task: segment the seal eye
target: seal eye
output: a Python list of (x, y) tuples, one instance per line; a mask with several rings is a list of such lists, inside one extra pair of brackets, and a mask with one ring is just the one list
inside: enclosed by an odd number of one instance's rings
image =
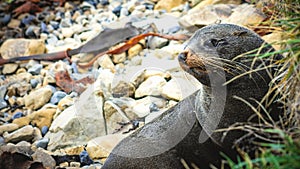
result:
[(212, 39), (210, 40), (213, 46), (216, 47), (218, 46), (218, 40), (216, 39)]
[(214, 47), (218, 47), (220, 45), (226, 45), (229, 43), (224, 39), (218, 39), (220, 40), (216, 39), (212, 39), (210, 40), (212, 44)]

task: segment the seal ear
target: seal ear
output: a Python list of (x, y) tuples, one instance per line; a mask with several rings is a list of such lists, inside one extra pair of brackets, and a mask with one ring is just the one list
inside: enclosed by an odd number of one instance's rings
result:
[(248, 34), (247, 31), (236, 31), (232, 33), (234, 34), (232, 35), (237, 36), (244, 36)]

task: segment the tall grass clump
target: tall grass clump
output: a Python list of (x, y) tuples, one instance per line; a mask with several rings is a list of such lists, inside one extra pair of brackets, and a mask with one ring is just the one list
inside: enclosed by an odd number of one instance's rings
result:
[[(295, 169), (300, 168), (300, 64), (300, 0), (275, 0), (267, 1), (261, 0), (252, 2), (261, 7), (268, 16), (268, 19), (260, 25), (264, 28), (268, 27), (268, 30), (260, 30), (261, 32), (270, 33), (274, 30), (281, 31), (281, 37), (279, 41), (273, 43), (272, 45), (279, 45), (281, 49), (267, 53), (255, 55), (255, 57), (265, 58), (280, 54), (284, 56), (277, 64), (281, 66), (273, 78), (273, 83), (270, 87), (270, 91), (265, 98), (272, 98), (263, 103), (269, 104), (275, 102), (280, 102), (283, 107), (282, 112), (278, 112), (280, 116), (279, 120), (274, 120), (268, 115), (269, 120), (262, 119), (258, 124), (237, 124), (233, 127), (247, 132), (247, 134), (236, 142), (236, 147), (241, 156), (235, 162), (223, 154), (227, 164), (234, 169), (246, 168), (247, 169), (257, 168), (268, 169)], [(246, 144), (238, 144), (250, 138), (251, 145), (253, 150), (254, 148), (256, 153), (250, 155), (247, 151), (247, 147), (242, 147)], [(260, 106), (257, 112), (263, 114), (267, 111), (259, 101)], [(259, 114), (258, 117), (264, 117)]]

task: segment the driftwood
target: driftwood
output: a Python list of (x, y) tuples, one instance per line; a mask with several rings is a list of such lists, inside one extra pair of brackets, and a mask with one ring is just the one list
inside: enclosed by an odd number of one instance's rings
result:
[[(92, 53), (96, 55), (89, 63), (85, 64), (78, 64), (79, 67), (84, 68), (90, 67), (93, 63), (95, 61), (101, 56), (105, 54), (119, 54), (126, 51), (133, 46), (146, 37), (151, 36), (155, 36), (171, 40), (185, 40), (189, 38), (185, 35), (165, 35), (157, 33), (150, 32), (141, 34), (139, 29), (135, 27), (130, 24), (127, 24), (126, 27), (117, 29), (107, 29), (103, 31), (98, 35), (94, 38), (83, 45), (75, 49), (68, 49), (64, 51), (53, 53), (33, 55), (30, 56), (14, 57), (10, 59), (6, 59), (0, 58), (0, 65), (8, 63), (12, 63), (17, 61), (36, 60), (45, 60), (52, 61), (64, 59), (68, 59), (69, 63), (71, 61), (70, 57), (77, 54), (82, 53)], [(125, 43), (113, 49), (110, 48), (122, 42)]]

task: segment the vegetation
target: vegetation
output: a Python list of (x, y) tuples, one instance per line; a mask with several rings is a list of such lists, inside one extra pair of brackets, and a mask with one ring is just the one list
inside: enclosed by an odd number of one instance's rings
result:
[[(271, 101), (281, 101), (284, 105), (284, 112), (280, 112), (282, 116), (278, 122), (274, 122), (272, 119), (266, 120), (262, 119), (260, 124), (245, 125), (245, 124), (239, 126), (243, 130), (253, 134), (252, 136), (261, 138), (257, 141), (254, 140), (254, 145), (256, 150), (255, 157), (251, 159), (249, 154), (244, 151), (245, 148), (237, 144), (237, 148), (242, 156), (240, 157), (236, 163), (224, 154), (222, 154), (231, 168), (236, 169), (246, 168), (247, 169), (257, 168), (268, 169), (293, 169), (300, 168), (300, 105), (300, 22), (300, 0), (278, 0), (268, 1), (258, 0), (251, 2), (258, 6), (256, 7), (261, 7), (268, 16), (268, 20), (261, 24), (264, 29), (260, 30), (260, 32), (270, 33), (274, 30), (281, 30), (282, 34), (281, 40), (275, 43), (281, 46), (281, 49), (276, 51), (257, 56), (258, 57), (271, 57), (275, 54), (281, 54), (285, 57), (281, 61), (277, 63), (283, 65), (274, 78), (274, 81), (279, 81), (270, 88), (270, 93), (275, 92), (278, 97), (270, 100)], [(262, 106), (259, 113), (266, 111)]]

